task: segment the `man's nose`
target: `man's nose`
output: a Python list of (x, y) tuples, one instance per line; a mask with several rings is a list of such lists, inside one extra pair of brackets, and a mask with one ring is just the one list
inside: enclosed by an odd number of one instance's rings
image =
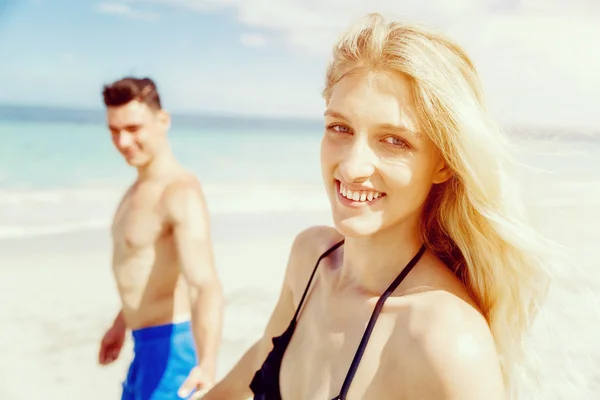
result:
[(118, 138), (118, 143), (119, 147), (124, 148), (131, 146), (133, 143), (133, 139), (132, 135), (127, 132), (120, 132)]

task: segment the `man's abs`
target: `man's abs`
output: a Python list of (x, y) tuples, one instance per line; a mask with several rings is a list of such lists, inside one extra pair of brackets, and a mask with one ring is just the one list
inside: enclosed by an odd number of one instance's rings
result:
[(164, 324), (189, 319), (189, 309), (188, 290), (180, 270), (171, 234), (167, 232), (161, 232), (160, 237), (156, 238), (154, 242), (145, 246), (132, 246), (127, 243), (115, 241), (113, 261), (113, 271), (122, 304), (123, 315), (128, 328), (135, 329)]

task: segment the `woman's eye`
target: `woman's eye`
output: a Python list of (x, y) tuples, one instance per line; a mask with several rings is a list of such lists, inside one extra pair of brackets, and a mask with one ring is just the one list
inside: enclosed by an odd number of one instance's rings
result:
[(329, 130), (338, 133), (349, 133), (350, 131), (351, 130), (347, 127), (342, 125), (334, 124), (332, 125), (330, 125), (326, 128)]
[(395, 136), (390, 136), (384, 139), (387, 143), (388, 143), (394, 146), (404, 148), (408, 148), (410, 147), (407, 142), (403, 139)]

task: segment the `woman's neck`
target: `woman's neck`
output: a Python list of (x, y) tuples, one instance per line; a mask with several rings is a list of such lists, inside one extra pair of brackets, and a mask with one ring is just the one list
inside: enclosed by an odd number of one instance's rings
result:
[(344, 247), (341, 276), (338, 285), (338, 290), (349, 287), (356, 287), (368, 294), (378, 296), (382, 294), (418, 252), (422, 245), (418, 218), (385, 230), (371, 236), (358, 238), (346, 237)]

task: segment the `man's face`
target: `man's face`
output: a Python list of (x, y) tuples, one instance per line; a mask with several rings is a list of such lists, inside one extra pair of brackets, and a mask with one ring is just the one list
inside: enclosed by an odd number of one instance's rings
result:
[(148, 164), (163, 147), (170, 122), (167, 113), (161, 110), (154, 111), (145, 104), (134, 100), (124, 105), (115, 107), (107, 107), (107, 124), (112, 136), (113, 143), (117, 149), (123, 156), (128, 164), (135, 167), (142, 167)]

